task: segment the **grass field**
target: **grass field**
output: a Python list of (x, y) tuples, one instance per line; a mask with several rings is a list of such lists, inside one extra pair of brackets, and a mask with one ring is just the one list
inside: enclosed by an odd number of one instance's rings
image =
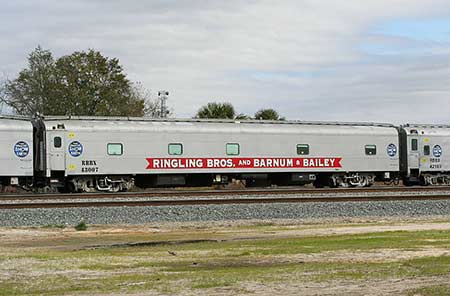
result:
[(87, 231), (76, 231), (71, 227), (52, 226), (40, 228), (0, 228), (0, 295), (59, 295), (64, 294), (101, 295), (108, 294), (170, 295), (174, 294), (189, 295), (281, 295), (327, 295), (450, 295), (450, 221), (428, 221), (394, 222), (318, 223), (272, 223), (248, 222), (239, 224), (210, 226), (206, 224), (112, 227), (90, 226)]

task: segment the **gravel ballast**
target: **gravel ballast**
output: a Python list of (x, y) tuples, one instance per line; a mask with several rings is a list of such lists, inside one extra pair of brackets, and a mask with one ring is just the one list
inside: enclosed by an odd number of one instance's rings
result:
[(441, 216), (450, 215), (450, 201), (443, 200), (433, 201), (425, 201), (421, 200), (411, 201), (399, 201), (348, 202), (318, 203), (287, 203), (265, 204), (248, 204), (181, 206), (135, 207), (112, 207), (78, 208), (34, 209), (28, 209), (0, 210), (0, 226), (35, 226), (58, 225), (73, 225), (82, 220), (89, 224), (139, 224), (153, 222), (214, 221), (260, 219), (300, 219), (323, 218), (350, 217), (394, 217), (398, 216), (407, 217), (432, 216)]

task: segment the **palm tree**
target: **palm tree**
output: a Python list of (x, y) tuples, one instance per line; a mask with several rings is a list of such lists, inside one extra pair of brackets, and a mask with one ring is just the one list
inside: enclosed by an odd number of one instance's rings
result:
[(285, 118), (280, 116), (277, 111), (276, 111), (273, 109), (262, 109), (255, 113), (254, 118), (258, 120), (285, 120)]
[(234, 119), (236, 114), (235, 115), (235, 110), (231, 103), (221, 103), (213, 102), (201, 107), (198, 111), (195, 117), (195, 118), (210, 119)]

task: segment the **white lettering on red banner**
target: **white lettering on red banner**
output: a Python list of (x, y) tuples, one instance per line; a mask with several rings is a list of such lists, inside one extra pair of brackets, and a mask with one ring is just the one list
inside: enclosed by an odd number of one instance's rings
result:
[(240, 169), (249, 168), (341, 168), (341, 163), (342, 158), (147, 158), (148, 164), (147, 169), (193, 169), (236, 168)]

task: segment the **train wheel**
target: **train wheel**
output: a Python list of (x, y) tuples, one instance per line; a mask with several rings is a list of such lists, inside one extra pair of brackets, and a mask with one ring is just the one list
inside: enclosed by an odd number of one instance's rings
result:
[(415, 182), (410, 181), (409, 179), (404, 179), (403, 181), (403, 185), (407, 187), (411, 187), (411, 186), (415, 185)]
[(319, 181), (317, 180), (313, 182), (313, 186), (316, 188), (324, 188), (325, 186)]
[(58, 192), (63, 193), (75, 193), (76, 191), (75, 184), (73, 182), (67, 181), (66, 181), (64, 186), (62, 187), (58, 187)]
[(420, 186), (427, 186), (429, 185), (425, 177), (424, 176), (420, 176), (419, 183)]

